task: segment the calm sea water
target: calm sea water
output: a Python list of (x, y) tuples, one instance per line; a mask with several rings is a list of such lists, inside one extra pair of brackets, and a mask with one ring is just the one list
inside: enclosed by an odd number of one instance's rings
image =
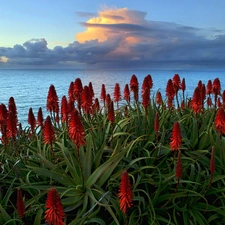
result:
[(17, 108), (19, 121), (24, 125), (27, 125), (27, 120), (29, 108), (32, 107), (35, 115), (37, 114), (39, 107), (42, 107), (45, 116), (46, 114), (46, 103), (49, 86), (52, 84), (55, 86), (60, 102), (63, 95), (69, 96), (68, 95), (69, 84), (77, 78), (81, 78), (83, 86), (92, 82), (93, 88), (95, 93), (95, 97), (100, 97), (101, 85), (104, 83), (106, 87), (106, 91), (113, 97), (114, 84), (119, 82), (122, 94), (125, 84), (129, 83), (132, 74), (136, 75), (138, 79), (140, 87), (141, 87), (143, 80), (146, 75), (151, 74), (153, 81), (153, 88), (151, 93), (155, 93), (159, 89), (165, 95), (166, 86), (168, 79), (173, 78), (174, 74), (178, 73), (181, 79), (185, 77), (187, 90), (185, 94), (191, 97), (194, 89), (200, 80), (207, 85), (209, 79), (213, 80), (218, 77), (221, 82), (222, 89), (225, 89), (225, 71), (146, 71), (130, 71), (126, 70), (122, 71), (114, 70), (62, 70), (0, 70), (0, 103), (7, 105), (10, 97), (13, 96), (15, 100)]

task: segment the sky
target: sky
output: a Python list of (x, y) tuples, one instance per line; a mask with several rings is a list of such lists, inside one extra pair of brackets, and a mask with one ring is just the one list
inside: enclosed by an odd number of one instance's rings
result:
[(225, 69), (225, 0), (191, 0), (187, 1), (173, 0), (141, 0), (137, 1), (119, 0), (110, 1), (94, 0), (40, 0), (36, 1), (26, 0), (0, 0), (0, 69), (96, 69)]

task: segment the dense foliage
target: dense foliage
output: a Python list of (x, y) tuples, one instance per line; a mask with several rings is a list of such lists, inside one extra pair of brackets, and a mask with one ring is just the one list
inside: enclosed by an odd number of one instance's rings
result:
[(225, 175), (225, 112), (225, 92), (221, 92), (220, 82), (218, 78), (205, 84), (200, 81), (193, 92), (193, 96), (185, 96), (185, 79), (180, 80), (179, 74), (175, 74), (167, 83), (166, 92), (166, 98), (162, 99), (161, 92), (151, 93), (153, 82), (150, 75), (146, 76), (141, 87), (136, 76), (132, 76), (129, 84), (125, 86), (122, 94), (118, 82), (115, 86), (114, 97), (109, 96), (103, 83), (100, 99), (96, 98), (91, 82), (84, 86), (79, 78), (70, 84), (67, 95), (63, 96), (60, 104), (54, 85), (50, 86), (46, 104), (49, 114), (44, 119), (41, 107), (36, 118), (31, 107), (28, 114), (28, 126), (23, 128), (19, 122), (14, 98), (10, 97), (8, 106), (0, 104), (0, 124), (1, 134), (0, 157), (0, 224), (29, 224), (38, 225), (47, 223), (56, 225), (63, 224), (75, 225), (85, 224), (116, 225), (127, 224), (131, 225), (160, 224), (178, 225), (183, 224), (225, 224), (225, 198), (224, 193)]

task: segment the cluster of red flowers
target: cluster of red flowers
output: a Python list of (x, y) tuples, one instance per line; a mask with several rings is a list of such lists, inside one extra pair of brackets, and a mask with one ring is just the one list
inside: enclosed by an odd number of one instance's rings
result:
[(127, 172), (125, 171), (122, 175), (120, 186), (119, 192), (118, 196), (120, 200), (120, 209), (126, 214), (128, 209), (132, 206), (132, 201), (133, 201), (131, 185), (129, 180), (129, 176)]

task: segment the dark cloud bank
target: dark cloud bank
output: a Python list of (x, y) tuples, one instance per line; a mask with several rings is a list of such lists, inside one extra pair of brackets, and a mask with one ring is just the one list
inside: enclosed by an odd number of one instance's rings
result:
[[(0, 47), (0, 68), (78, 68), (82, 67), (87, 68), (106, 68), (131, 69), (135, 68), (142, 69), (150, 68), (155, 69), (198, 69), (202, 68), (225, 69), (225, 35), (222, 31), (214, 30), (203, 30), (192, 27), (183, 26), (172, 23), (148, 21), (144, 24), (97, 24), (81, 23), (86, 27), (101, 27), (112, 34), (124, 31), (123, 35), (110, 35), (106, 41), (100, 42), (97, 40), (93, 40), (82, 43), (75, 41), (66, 47), (57, 46), (53, 49), (48, 48), (47, 42), (44, 38), (38, 39), (33, 39), (26, 42), (22, 45), (16, 45), (11, 48)], [(153, 39), (157, 41), (145, 41), (127, 45), (130, 54), (112, 54), (123, 42), (125, 38), (130, 36), (140, 38), (144, 38), (144, 40)], [(3, 56), (7, 58), (8, 62), (4, 62)]]

